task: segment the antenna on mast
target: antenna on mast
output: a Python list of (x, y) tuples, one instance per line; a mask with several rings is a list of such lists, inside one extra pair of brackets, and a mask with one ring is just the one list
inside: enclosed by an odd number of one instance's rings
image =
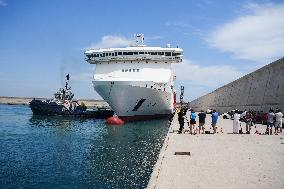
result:
[(134, 34), (135, 42), (136, 42), (136, 46), (145, 46), (144, 43), (144, 34), (140, 33), (141, 34)]

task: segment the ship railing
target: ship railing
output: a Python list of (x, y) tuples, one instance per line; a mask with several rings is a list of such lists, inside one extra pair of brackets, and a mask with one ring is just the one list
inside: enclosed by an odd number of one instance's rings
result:
[(87, 55), (85, 59), (87, 60), (94, 59), (94, 58), (97, 59), (121, 59), (119, 58), (124, 59), (132, 59), (133, 57), (136, 58), (146, 58), (151, 57), (149, 58), (165, 59), (176, 59), (181, 58), (184, 56), (180, 54), (181, 55), (170, 56), (160, 55), (156, 55), (144, 54), (146, 55), (142, 54), (144, 55), (125, 55), (109, 56), (98, 57)]
[(86, 61), (103, 61), (120, 60), (177, 60), (181, 59), (181, 56), (171, 57), (157, 57), (153, 56), (141, 57), (133, 57), (135, 56), (131, 57), (122, 56), (120, 57), (99, 57), (85, 58)]

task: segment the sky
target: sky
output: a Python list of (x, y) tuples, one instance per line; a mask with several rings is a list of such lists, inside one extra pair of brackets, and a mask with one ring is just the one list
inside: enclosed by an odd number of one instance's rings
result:
[(126, 47), (132, 42), (134, 33), (143, 33), (145, 37), (145, 43), (149, 46), (160, 46), (164, 47), (169, 43), (173, 46), (178, 46), (184, 50), (183, 63), (171, 65), (177, 77), (175, 88), (178, 92), (181, 84), (185, 86), (185, 99), (190, 101), (208, 93), (234, 80), (284, 56), (284, 0), (280, 1), (258, 0), (260, 1), (244, 0), (233, 1), (223, 0), (201, 0), (197, 1), (189, 0), (172, 1), (160, 0), (143, 0), (139, 1), (123, 0), (119, 1), (113, 0), (96, 1), (92, 0), (0, 0), (0, 96), (35, 97), (51, 97), (60, 87), (64, 86), (65, 74), (70, 73), (70, 83), (77, 99), (102, 99), (93, 89), (91, 81), (96, 65), (91, 65), (84, 61), (84, 51), (89, 48), (118, 47)]

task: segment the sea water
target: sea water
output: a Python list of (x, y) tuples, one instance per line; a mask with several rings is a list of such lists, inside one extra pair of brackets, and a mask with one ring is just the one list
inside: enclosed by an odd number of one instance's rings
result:
[(100, 120), (64, 117), (58, 116), (33, 116), (29, 106), (0, 105), (0, 188), (145, 188), (149, 180), (154, 165), (156, 161), (168, 129), (168, 120), (160, 120), (130, 123), (120, 126), (114, 126), (106, 125), (104, 120)]

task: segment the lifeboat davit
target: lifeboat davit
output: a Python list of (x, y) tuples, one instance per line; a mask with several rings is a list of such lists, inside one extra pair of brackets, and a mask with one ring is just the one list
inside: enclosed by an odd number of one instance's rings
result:
[(107, 118), (106, 123), (112, 125), (123, 125), (124, 123), (124, 121), (116, 116), (111, 117)]

